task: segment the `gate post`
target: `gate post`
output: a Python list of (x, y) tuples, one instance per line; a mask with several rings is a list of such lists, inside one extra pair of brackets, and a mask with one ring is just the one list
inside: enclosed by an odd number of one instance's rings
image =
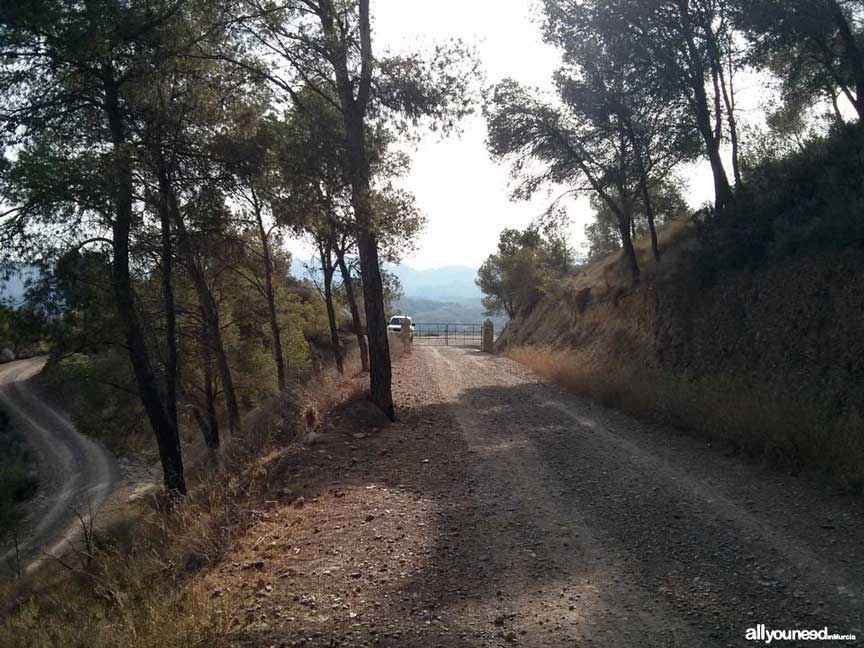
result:
[(445, 346), (449, 346), (449, 324), (445, 324)]
[(493, 353), (494, 337), (494, 324), (489, 318), (482, 324), (482, 340), (481, 347), (483, 352), (489, 353)]

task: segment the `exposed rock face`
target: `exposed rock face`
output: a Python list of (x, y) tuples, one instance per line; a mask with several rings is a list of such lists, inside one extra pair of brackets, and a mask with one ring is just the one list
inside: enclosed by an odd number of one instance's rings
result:
[(14, 361), (16, 359), (14, 353), (9, 348), (5, 348), (0, 351), (0, 363), (6, 363)]

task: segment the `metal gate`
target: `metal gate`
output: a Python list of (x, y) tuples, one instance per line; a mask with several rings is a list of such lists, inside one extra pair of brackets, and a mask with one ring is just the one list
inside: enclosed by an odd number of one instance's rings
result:
[(413, 338), (413, 344), (420, 346), (439, 346), (472, 347), (480, 348), (482, 344), (482, 324), (429, 323), (418, 323), (414, 325)]

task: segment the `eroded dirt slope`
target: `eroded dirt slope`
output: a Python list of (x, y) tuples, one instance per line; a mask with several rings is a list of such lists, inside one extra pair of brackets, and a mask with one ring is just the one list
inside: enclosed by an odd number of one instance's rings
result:
[(691, 438), (641, 424), (560, 391), (511, 361), (469, 350), (420, 348), (397, 364), (395, 382), (402, 418), (397, 425), (380, 427), (354, 404), (337, 413), (316, 444), (281, 465), (286, 490), (261, 515), (233, 558), (211, 576), (214, 603), (229, 619), (232, 643), (246, 646), (745, 646), (745, 629), (762, 622), (773, 628), (823, 628), (861, 635), (864, 624), (864, 517), (860, 503), (740, 460)]

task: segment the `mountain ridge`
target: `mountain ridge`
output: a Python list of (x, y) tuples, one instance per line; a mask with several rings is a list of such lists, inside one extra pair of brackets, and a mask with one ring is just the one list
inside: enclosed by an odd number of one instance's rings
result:
[(434, 268), (419, 270), (405, 264), (386, 266), (387, 270), (399, 278), (405, 296), (413, 298), (440, 301), (463, 301), (468, 300), (479, 301), (483, 295), (475, 283), (477, 269), (468, 266), (456, 265), (450, 265)]

